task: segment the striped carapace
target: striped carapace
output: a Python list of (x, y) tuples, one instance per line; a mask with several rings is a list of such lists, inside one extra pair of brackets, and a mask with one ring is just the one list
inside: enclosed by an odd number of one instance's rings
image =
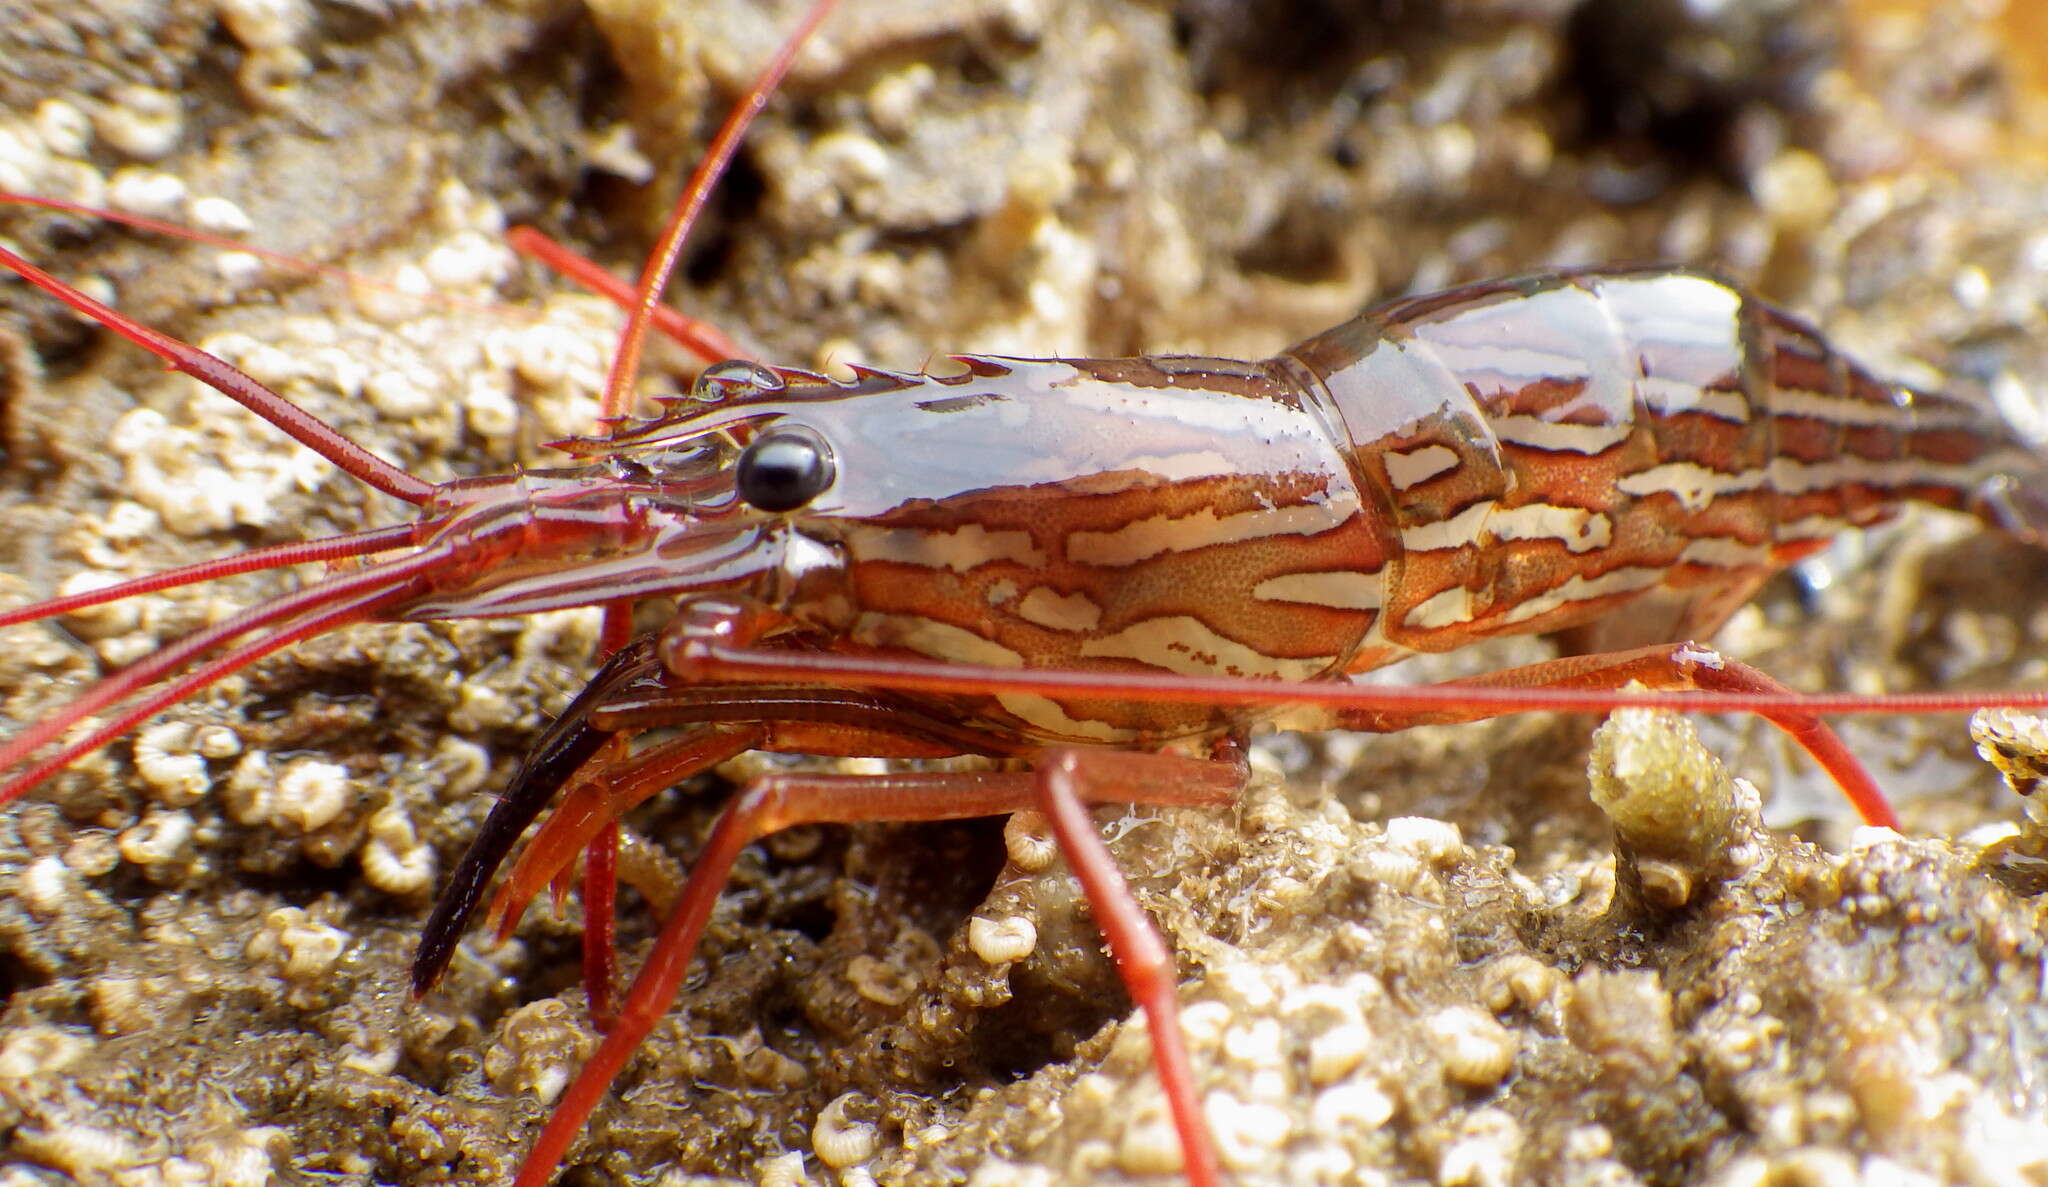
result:
[[(866, 371), (850, 383), (744, 365), (719, 370), (665, 416), (571, 448), (653, 468), (711, 464), (721, 434), (745, 444), (737, 489), (700, 495), (692, 532), (729, 513), (728, 533), (750, 537), (746, 595), (788, 621), (778, 630), (820, 646), (996, 667), (1150, 671), (1287, 680), (1327, 679), (1505, 634), (1553, 631), (1626, 615), (1634, 644), (1709, 635), (1773, 573), (1914, 499), (1972, 513), (2032, 539), (2044, 522), (2031, 454), (1978, 406), (1881, 382), (1792, 317), (1696, 271), (1584, 270), (1489, 282), (1386, 305), (1262, 363), (1195, 357), (1051, 360), (962, 357), (948, 378)], [(1243, 709), (1107, 701), (1086, 707), (1003, 693), (966, 711), (975, 725), (1040, 744), (1154, 744), (1248, 725)], [(746, 512), (746, 454), (783, 442), (817, 457), (824, 480), (797, 516)]]
[[(421, 942), (414, 985), (430, 987), (512, 842), (559, 800), (499, 892), (500, 924), (585, 851), (596, 871), (619, 812), (663, 787), (745, 750), (911, 758), (968, 754), (1029, 759), (1035, 771), (770, 776), (729, 805), (603, 1044), (555, 1109), (519, 1180), (543, 1183), (675, 991), (739, 848), (800, 821), (944, 818), (1045, 810), (1144, 1010), (1192, 1183), (1211, 1187), (1219, 1177), (1176, 1022), (1172, 960), (1120, 883), (1084, 806), (1095, 801), (1226, 803), (1244, 782), (1236, 744), (1262, 723), (1383, 730), (1530, 709), (1672, 703), (1763, 712), (1804, 742), (1874, 820), (1886, 812), (1867, 774), (1814, 713), (2048, 704), (2041, 694), (1806, 698), (1681, 639), (1710, 632), (1771, 573), (1911, 499), (1967, 511), (2032, 540), (2048, 527), (2041, 462), (1998, 421), (1967, 403), (1883, 383), (1833, 350), (1808, 326), (1709, 276), (1679, 269), (1593, 270), (1491, 282), (1385, 305), (1262, 363), (1183, 357), (1053, 360), (962, 357), (942, 376), (861, 372), (849, 383), (746, 363), (721, 364), (659, 416), (565, 445), (581, 465), (434, 486), (381, 461), (216, 359), (139, 326), (2, 249), (0, 262), (238, 400), (369, 485), (422, 507), (417, 523), (246, 554), (0, 614), (11, 625), (234, 572), (388, 554), (212, 625), (134, 664), (0, 746), (1, 802), (200, 688), (294, 642), (353, 622), (506, 615), (662, 594), (679, 600), (669, 627), (621, 647), (533, 752), (456, 872)], [(1344, 676), (1493, 636), (1589, 627), (1608, 651), (1423, 689), (1353, 685)], [(105, 724), (36, 757), (83, 720), (120, 706)], [(1615, 691), (1630, 680), (1714, 695)]]
[[(516, 839), (565, 786), (561, 804), (528, 845), (492, 907), (501, 931), (629, 805), (744, 748), (906, 758), (974, 754), (1030, 758), (1037, 773), (766, 777), (728, 806), (612, 1031), (551, 1116), (520, 1177), (538, 1187), (674, 994), (741, 845), (796, 822), (948, 818), (1036, 806), (1047, 814), (1143, 1010), (1191, 1183), (1209, 1187), (1220, 1178), (1178, 1028), (1171, 960), (1122, 885), (1082, 805), (1099, 799), (1191, 804), (1229, 799), (1242, 785), (1241, 742), (1260, 723), (1378, 730), (1484, 717), (1577, 691), (1599, 707), (1627, 682), (1735, 691), (1805, 745), (1871, 821), (1893, 823), (1876, 785), (1832, 732), (1767, 677), (1678, 639), (1711, 633), (1773, 573), (1914, 500), (1965, 512), (2037, 544), (2048, 527), (2043, 465), (1996, 417), (1968, 402), (1880, 381), (1799, 320), (1706, 274), (1679, 269), (1604, 269), (1494, 281), (1386, 304), (1262, 363), (1197, 357), (1038, 360), (956, 355), (944, 376), (859, 370), (851, 382), (742, 362), (716, 366), (658, 416), (567, 447), (625, 482), (670, 481), (688, 488), (686, 511), (648, 526), (649, 590), (679, 568), (695, 575), (667, 629), (622, 650), (551, 729), (465, 856), (425, 933), (413, 973), (422, 992), (438, 977), (482, 890)], [(1346, 676), (1500, 635), (1592, 626), (1611, 650), (1382, 697)], [(541, 577), (414, 606), (419, 616), (517, 612), (553, 580)], [(621, 741), (647, 728), (698, 727), (630, 757)], [(1272, 693), (1314, 682), (1325, 695)]]
[[(1814, 712), (2041, 704), (2039, 693), (1894, 700), (1804, 698), (1680, 638), (1710, 632), (1771, 573), (1913, 499), (1968, 512), (2031, 540), (2046, 526), (2039, 462), (1997, 419), (1969, 403), (1881, 382), (1795, 319), (1703, 273), (1664, 269), (1585, 270), (1495, 281), (1385, 305), (1262, 363), (1191, 357), (1043, 360), (961, 356), (944, 376), (860, 371), (850, 383), (741, 361), (717, 365), (657, 417), (562, 444), (582, 465), (432, 486), (369, 458), (216, 359), (144, 330), (2, 249), (0, 261), (256, 409), (360, 477), (424, 507), (418, 524), (244, 555), (0, 615), (6, 625), (229, 572), (411, 549), (245, 611), (143, 659), (0, 747), (0, 767), (19, 765), (82, 720), (168, 682), (0, 786), (8, 799), (172, 702), (294, 641), (351, 622), (496, 616), (663, 593), (679, 599), (671, 625), (620, 650), (544, 737), (472, 845), (429, 921), (414, 968), (416, 989), (430, 988), (511, 844), (558, 798), (493, 904), (501, 928), (636, 801), (744, 750), (912, 758), (971, 754), (1031, 759), (1037, 772), (768, 777), (730, 805), (605, 1042), (553, 1114), (521, 1178), (543, 1183), (616, 1073), (667, 1006), (739, 848), (794, 822), (950, 818), (1042, 808), (1092, 898), (1136, 1000), (1151, 1014), (1161, 1074), (1195, 1184), (1218, 1181), (1176, 1024), (1171, 959), (1123, 888), (1083, 805), (1093, 800), (1223, 803), (1243, 784), (1236, 746), (1260, 723), (1381, 730), (1536, 708), (1593, 708), (1670, 699), (1615, 690), (1627, 681), (1736, 694), (1687, 704), (1757, 710), (1795, 734), (1874, 820), (1890, 819), (1873, 782)], [(1352, 685), (1344, 676), (1503, 634), (1617, 625), (1633, 650), (1582, 655), (1441, 686)], [(682, 729), (635, 751), (636, 733)]]

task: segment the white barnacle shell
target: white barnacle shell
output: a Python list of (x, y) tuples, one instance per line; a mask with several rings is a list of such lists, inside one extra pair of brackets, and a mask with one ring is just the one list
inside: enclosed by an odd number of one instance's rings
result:
[(1428, 1019), (1425, 1030), (1443, 1062), (1446, 1075), (1455, 1082), (1474, 1088), (1492, 1087), (1504, 1077), (1512, 1065), (1518, 1046), (1517, 1038), (1487, 1013), (1472, 1007), (1456, 1006), (1439, 1011)]
[(360, 857), (366, 879), (374, 886), (388, 894), (403, 895), (418, 893), (431, 885), (435, 871), (434, 851), (421, 839), (410, 815), (402, 804), (394, 802), (384, 806), (371, 815), (367, 826), (368, 838)]
[(184, 113), (180, 97), (171, 91), (135, 84), (123, 84), (110, 89), (108, 104), (95, 115), (94, 124), (101, 139), (118, 151), (136, 159), (153, 160), (165, 156), (178, 144), (184, 129)]
[(991, 965), (1009, 964), (1025, 958), (1035, 949), (1037, 937), (1036, 927), (1030, 919), (1019, 916), (1012, 916), (996, 919), (975, 916), (968, 921), (968, 945), (982, 960)]
[(836, 1097), (821, 1110), (812, 1127), (813, 1148), (820, 1161), (835, 1169), (847, 1168), (864, 1162), (873, 1157), (879, 1147), (879, 1129), (874, 1123), (849, 1117), (848, 1109), (867, 1104), (866, 1098), (857, 1092), (848, 1092)]
[(301, 759), (290, 762), (277, 781), (271, 815), (274, 824), (304, 832), (312, 832), (334, 822), (347, 807), (352, 789), (347, 769), (337, 764), (314, 759)]

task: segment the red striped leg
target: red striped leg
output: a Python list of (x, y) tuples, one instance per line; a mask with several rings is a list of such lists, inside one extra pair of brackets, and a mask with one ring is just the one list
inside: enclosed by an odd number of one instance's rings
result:
[(763, 743), (768, 733), (760, 726), (726, 726), (687, 733), (635, 756), (612, 755), (608, 746), (574, 775), (556, 808), (532, 837), (499, 886), (486, 912), (485, 925), (501, 941), (509, 936), (533, 896), (571, 867), (579, 852), (611, 835), (614, 855), (616, 831), (611, 827), (624, 813), (656, 793)]
[[(598, 830), (587, 844), (582, 870), (583, 933), (582, 938), (582, 973), (592, 1020), (601, 1032), (609, 1030), (617, 1015), (612, 990), (618, 972), (615, 952), (617, 865), (620, 843), (619, 824), (615, 817)], [(632, 644), (632, 602), (616, 601), (604, 605), (597, 657), (607, 663)]]
[(585, 848), (583, 867), (583, 932), (581, 941), (582, 973), (592, 1023), (600, 1033), (608, 1032), (616, 1022), (617, 1011), (612, 991), (616, 978), (616, 893), (620, 827), (615, 817), (599, 830)]
[[(530, 842), (492, 900), (486, 925), (504, 940), (541, 886), (553, 878), (558, 904), (568, 885), (576, 845), (583, 845), (584, 979), (593, 1022), (607, 1032), (617, 1018), (610, 994), (615, 974), (613, 911), (620, 816), (647, 797), (745, 750), (879, 757), (946, 757), (958, 754), (1004, 755), (1019, 749), (1009, 741), (871, 694), (809, 688), (762, 688), (715, 686), (644, 690), (629, 696), (609, 691), (593, 699), (586, 726), (623, 732), (696, 722), (725, 723), (713, 734), (691, 734), (629, 759), (616, 742), (587, 761), (568, 784), (570, 790)], [(734, 722), (771, 723), (734, 730)]]
[[(1792, 694), (1793, 690), (1759, 670), (1694, 643), (1658, 644), (1626, 651), (1572, 656), (1447, 682), (1435, 687), (1486, 689), (1553, 689), (1591, 691), (1621, 690), (1634, 682), (1661, 691)], [(1831, 727), (1818, 716), (1793, 710), (1763, 710), (1759, 714), (1790, 735), (1834, 780), (1866, 823), (1897, 829), (1899, 820), (1874, 779)], [(1423, 724), (1452, 724), (1499, 716), (1497, 709), (1448, 707), (1425, 710), (1346, 709), (1336, 711), (1334, 726), (1372, 732), (1391, 732)]]
[(1139, 752), (1070, 749), (1049, 752), (1039, 764), (1039, 805), (1049, 818), (1069, 866), (1082, 885), (1130, 995), (1144, 1012), (1152, 1043), (1156, 1070), (1178, 1135), (1189, 1187), (1213, 1187), (1220, 1182), (1216, 1152), (1196, 1097), (1193, 1074), (1178, 1013), (1176, 972), (1172, 955), (1131, 894), (1085, 806), (1092, 801), (1157, 802), (1159, 794), (1170, 791), (1178, 803), (1230, 803), (1242, 789), (1246, 772), (1241, 764), (1211, 762)]
[[(561, 1098), (521, 1168), (514, 1187), (543, 1187), (620, 1071), (671, 1004), (739, 851), (762, 837), (799, 824), (966, 819), (1044, 806), (1054, 813), (1055, 826), (1106, 930), (1119, 963), (1153, 970), (1141, 983), (1156, 1043), (1163, 1027), (1157, 1002), (1163, 984), (1168, 1026), (1178, 1049), (1179, 1030), (1172, 1006), (1171, 964), (1138, 908), (1129, 898), (1080, 802), (1106, 798), (1162, 803), (1213, 803), (1233, 798), (1242, 782), (1241, 770), (1193, 760), (1107, 753), (1112, 762), (1100, 772), (1092, 767), (1093, 751), (1076, 764), (1056, 753), (1044, 772), (914, 773), (872, 776), (778, 774), (756, 781), (738, 794), (721, 815), (700, 854), (681, 895), (622, 1004), (616, 1024)], [(1192, 1187), (1218, 1187), (1205, 1131), (1201, 1131), (1188, 1157)], [(1180, 1051), (1179, 1077), (1187, 1087), (1185, 1053)], [(1158, 950), (1145, 954), (1142, 937)]]

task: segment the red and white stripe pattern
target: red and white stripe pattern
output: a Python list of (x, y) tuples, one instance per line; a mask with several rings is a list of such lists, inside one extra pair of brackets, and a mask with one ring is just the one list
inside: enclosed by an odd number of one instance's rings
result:
[[(1380, 490), (1401, 539), (1380, 632), (1393, 648), (1441, 652), (1493, 634), (1552, 630), (1588, 623), (1630, 605), (1649, 643), (1711, 633), (1767, 576), (1818, 548), (1834, 533), (1885, 519), (1906, 498), (1976, 510), (1988, 483), (2011, 469), (2039, 470), (1995, 418), (1967, 403), (1883, 383), (1830, 348), (1809, 326), (1708, 276), (1681, 270), (1612, 270), (1498, 281), (1388, 305), (1297, 347), (1282, 362), (1341, 422), (1367, 486)], [(1368, 647), (1353, 670), (1385, 661)]]
[[(802, 518), (802, 530), (832, 539), (844, 549), (854, 611), (840, 647), (1008, 667), (1154, 671), (1309, 681), (1341, 671), (1378, 614), (1387, 540), (1377, 517), (1363, 506), (1348, 458), (1315, 411), (1259, 367), (1227, 360), (1027, 361), (978, 359), (973, 401), (951, 401), (940, 415), (904, 407), (886, 434), (873, 435), (879, 409), (870, 401), (852, 425), (810, 423), (832, 444), (843, 471), (881, 464), (898, 470), (886, 502)], [(1207, 733), (1235, 718), (1237, 711), (1005, 695), (963, 709), (971, 718), (1045, 741), (1122, 743)]]
[[(797, 421), (830, 445), (841, 480), (788, 524), (841, 559), (845, 588), (823, 597), (813, 588), (798, 615), (823, 647), (1004, 667), (1144, 671), (1299, 680), (1330, 678), (1493, 636), (1620, 621), (1652, 643), (1708, 634), (1766, 578), (1844, 529), (1871, 524), (1912, 498), (2012, 522), (2043, 506), (2039, 466), (1994, 418), (1966, 403), (1885, 384), (1830, 349), (1810, 327), (1705, 275), (1679, 270), (1608, 270), (1497, 281), (1382, 306), (1263, 363), (1172, 357), (1108, 360), (960, 359), (966, 373), (944, 378), (866, 372), (844, 385), (790, 371), (758, 393), (690, 407), (610, 439), (613, 450)], [(1004, 694), (960, 703), (967, 723), (1047, 742), (1146, 744), (1233, 728), (1258, 711)], [(2000, 473), (2027, 474), (2023, 485), (1998, 486)]]

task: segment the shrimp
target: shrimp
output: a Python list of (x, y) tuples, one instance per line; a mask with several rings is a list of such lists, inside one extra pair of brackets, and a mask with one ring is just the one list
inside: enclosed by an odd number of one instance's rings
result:
[[(845, 1118), (849, 1108), (856, 1113), (856, 1118), (862, 1109), (862, 1103), (855, 1101), (849, 1105), (842, 1105), (835, 1114), (841, 1119), (838, 1123), (838, 1129), (834, 1132), (834, 1136), (844, 1136), (838, 1130), (858, 1130), (859, 1123), (857, 1118), (855, 1122), (846, 1122)], [(1131, 1164), (1135, 1164), (1135, 1167), (1142, 1167), (1147, 1157), (1147, 1149), (1142, 1139), (1137, 1142), (1133, 1142), (1133, 1147), (1128, 1150), (1122, 1150), (1122, 1148), (1118, 1148), (1118, 1156), (1124, 1156)], [(822, 1137), (817, 1140), (817, 1150), (819, 1150), (819, 1156), (824, 1156), (826, 1146), (844, 1155), (844, 1144), (841, 1142), (825, 1142)], [(1087, 1097), (1084, 1092), (1082, 1096), (1077, 1098), (1073, 1107), (1079, 1107), (1079, 1103), (1088, 1099), (1094, 1099), (1094, 1097)], [(1337, 1024), (1330, 1029), (1340, 1029), (1343, 1024), (1340, 1020)], [(1477, 1029), (1477, 1031), (1485, 1031), (1485, 1027), (1480, 1027), (1474, 1026), (1467, 1029)], [(1020, 849), (1028, 849), (1028, 843), (1024, 843), (1024, 845), (1020, 845)], [(1370, 1116), (1370, 1108), (1365, 1114)], [(1272, 888), (1267, 888), (1270, 890), (1279, 891)], [(1486, 1061), (1481, 1059), (1481, 1064)], [(854, 1144), (858, 1145), (858, 1139)], [(958, 963), (955, 967), (958, 968)], [(1450, 1023), (1445, 1024), (1450, 1026)], [(1094, 1092), (1094, 1089), (1089, 1090)], [(1100, 1092), (1097, 1096), (1100, 1097)]]

